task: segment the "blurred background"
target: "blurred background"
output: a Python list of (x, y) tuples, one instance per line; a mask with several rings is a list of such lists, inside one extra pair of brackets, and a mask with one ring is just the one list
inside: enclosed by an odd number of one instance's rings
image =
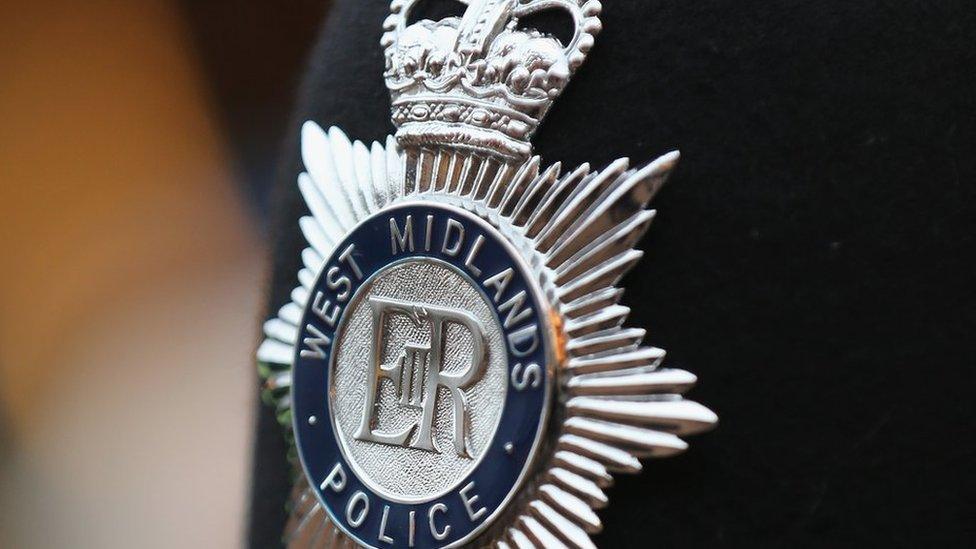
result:
[[(624, 31), (605, 34), (584, 78), (569, 90), (591, 113), (576, 117), (569, 98), (551, 113), (540, 135), (540, 152), (550, 158), (601, 163), (623, 143), (643, 158), (677, 142), (685, 155), (683, 182), (658, 198), (663, 215), (647, 242), (656, 283), (628, 289), (628, 300), (655, 304), (635, 309), (635, 325), (649, 326), (675, 366), (691, 365), (704, 381), (694, 394), (723, 415), (723, 428), (695, 443), (698, 451), (652, 468), (639, 481), (618, 484), (603, 540), (640, 540), (652, 530), (659, 545), (973, 546), (972, 337), (974, 291), (965, 257), (972, 257), (976, 88), (972, 39), (976, 13), (966, 2), (662, 2), (646, 43), (660, 62), (620, 79), (612, 71), (646, 62), (647, 52), (632, 45), (643, 0), (619, 0), (603, 21)], [(272, 181), (292, 179), (298, 155), (278, 158), (296, 142), (295, 98), (302, 97), (310, 114), (366, 137), (389, 127), (385, 111), (359, 111), (363, 95), (323, 93), (348, 85), (384, 101), (388, 94), (379, 77), (342, 79), (332, 66), (374, 71), (382, 54), (322, 48), (314, 72), (305, 70), (329, 0), (0, 1), (0, 548), (220, 548), (244, 546), (250, 493), (265, 520), (255, 546), (277, 539), (287, 475), (281, 438), (263, 437), (265, 461), (252, 461), (253, 423), (260, 406), (253, 357), (269, 287), (270, 217), (302, 207), (296, 192), (273, 209)], [(336, 1), (336, 16), (360, 10), (374, 33), (387, 2)], [(610, 94), (637, 97), (654, 108), (621, 110), (619, 102), (590, 100)], [(367, 40), (347, 19), (335, 17), (330, 36)], [(297, 223), (283, 226), (281, 242), (298, 243)], [(280, 433), (265, 409), (266, 433)], [(587, 135), (593, 120), (608, 121)], [(545, 134), (578, 138), (545, 141)]]
[(266, 280), (268, 193), (304, 62), (328, 5), (325, 0), (253, 3), (216, 0), (143, 0), (139, 2), (36, 0), (29, 2), (0, 0), (0, 300), (0, 547), (234, 547), (242, 544), (250, 478), (251, 423), (256, 404), (253, 360)]

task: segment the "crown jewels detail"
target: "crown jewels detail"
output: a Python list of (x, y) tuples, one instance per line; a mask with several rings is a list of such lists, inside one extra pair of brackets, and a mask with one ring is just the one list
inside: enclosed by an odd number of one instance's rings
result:
[[(582, 64), (601, 26), (598, 16), (602, 8), (599, 0), (468, 0), (463, 17), (451, 17), (437, 21), (423, 20), (407, 25), (410, 12), (419, 0), (394, 0), (391, 4), (391, 14), (384, 23), (383, 45), (386, 59), (385, 79), (392, 96), (392, 121), (397, 127), (396, 137), (402, 148), (443, 145), (516, 159), (528, 157), (531, 153), (530, 138), (554, 100), (563, 90), (575, 70)], [(568, 45), (537, 30), (519, 28), (519, 19), (549, 9), (563, 9), (571, 15), (574, 27)]]

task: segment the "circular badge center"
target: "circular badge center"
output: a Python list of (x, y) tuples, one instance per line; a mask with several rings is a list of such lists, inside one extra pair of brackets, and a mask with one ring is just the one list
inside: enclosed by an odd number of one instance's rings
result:
[(362, 221), (329, 253), (308, 293), (294, 358), (292, 393), (296, 445), (308, 483), (335, 525), (362, 545), (385, 547), (456, 547), (472, 541), (500, 517), (530, 473), (547, 422), (552, 386), (552, 362), (547, 307), (536, 281), (517, 251), (498, 228), (464, 209), (441, 203), (404, 203), (391, 206)]
[(492, 440), (504, 409), (508, 379), (505, 335), (488, 298), (468, 277), (455, 267), (432, 258), (402, 260), (379, 271), (352, 297), (336, 338), (329, 391), (336, 435), (351, 466), (369, 487), (396, 501), (422, 501), (435, 498), (456, 487), (479, 462)]

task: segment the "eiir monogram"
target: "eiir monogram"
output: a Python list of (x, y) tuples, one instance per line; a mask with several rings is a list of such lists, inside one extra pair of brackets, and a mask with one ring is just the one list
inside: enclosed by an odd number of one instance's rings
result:
[[(471, 457), (466, 446), (468, 408), (464, 390), (480, 379), (485, 373), (487, 356), (485, 330), (478, 319), (468, 312), (461, 310), (370, 296), (369, 301), (372, 311), (373, 335), (368, 374), (366, 400), (359, 429), (355, 436), (359, 440), (440, 452), (433, 442), (433, 424), (439, 388), (447, 388), (452, 402), (454, 431), (453, 438), (455, 451), (462, 457)], [(387, 378), (393, 383), (400, 405), (422, 410), (420, 421), (394, 433), (377, 432), (373, 424), (377, 396), (382, 378)], [(417, 327), (429, 326), (430, 346), (408, 341), (390, 364), (382, 364), (386, 325), (389, 315), (404, 315)], [(471, 333), (471, 361), (462, 371), (449, 373), (442, 371), (448, 324), (460, 325)], [(407, 442), (419, 425), (418, 435), (408, 447)]]

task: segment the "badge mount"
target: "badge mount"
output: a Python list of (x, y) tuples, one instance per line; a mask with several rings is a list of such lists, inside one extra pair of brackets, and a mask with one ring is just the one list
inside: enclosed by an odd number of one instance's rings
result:
[[(309, 243), (292, 301), (264, 326), (268, 338), (257, 352), (269, 396), (294, 434), (303, 474), (296, 484), (286, 539), (291, 547), (329, 546), (350, 541), (372, 547), (422, 547), (496, 544), (500, 546), (593, 546), (588, 535), (602, 528), (594, 509), (604, 506), (612, 472), (639, 472), (639, 458), (677, 454), (687, 447), (678, 437), (711, 428), (718, 418), (708, 409), (680, 397), (696, 380), (689, 372), (661, 368), (663, 350), (640, 346), (645, 331), (622, 326), (628, 314), (616, 284), (642, 255), (633, 247), (649, 226), (654, 212), (643, 209), (678, 160), (675, 152), (635, 171), (624, 158), (595, 173), (586, 164), (563, 175), (559, 163), (542, 170), (540, 158), (531, 156), (529, 137), (592, 45), (601, 6), (596, 0), (471, 0), (463, 17), (406, 24), (413, 0), (394, 0), (383, 38), (396, 135), (368, 148), (334, 128), (326, 132), (310, 121), (302, 129), (302, 153), (307, 172), (299, 175), (299, 187), (312, 214), (299, 222)], [(567, 9), (577, 27), (569, 44), (517, 25), (518, 18), (545, 9)]]

